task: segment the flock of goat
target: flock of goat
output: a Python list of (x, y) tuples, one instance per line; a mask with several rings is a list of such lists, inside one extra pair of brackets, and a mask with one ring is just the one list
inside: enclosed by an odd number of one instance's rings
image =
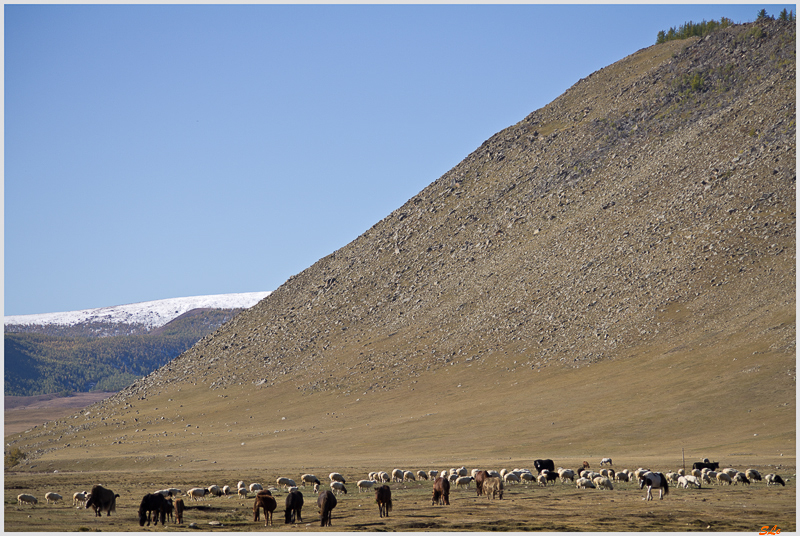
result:
[[(661, 499), (668, 493), (670, 484), (685, 488), (693, 487), (701, 488), (703, 484), (735, 485), (764, 480), (769, 485), (786, 485), (779, 475), (771, 473), (762, 477), (754, 468), (741, 471), (731, 468), (720, 470), (717, 462), (704, 461), (695, 463), (691, 471), (680, 470), (664, 474), (640, 468), (635, 471), (622, 470), (618, 472), (608, 466), (613, 465), (611, 458), (602, 458), (599, 471), (592, 471), (587, 461), (577, 470), (557, 468), (552, 460), (534, 460), (536, 475), (527, 469), (504, 470), (499, 471), (459, 468), (415, 472), (395, 469), (390, 473), (382, 471), (370, 472), (367, 478), (356, 482), (359, 492), (374, 489), (380, 517), (388, 516), (392, 506), (390, 482), (404, 482), (422, 480), (433, 480), (432, 505), (449, 505), (449, 494), (451, 485), (468, 489), (474, 481), (478, 496), (486, 495), (488, 499), (502, 499), (505, 485), (515, 483), (535, 483), (545, 486), (558, 480), (565, 484), (569, 481), (581, 489), (593, 488), (613, 490), (615, 482), (639, 482), (639, 489), (648, 488), (644, 500), (652, 500), (652, 488), (659, 490)], [(254, 521), (260, 521), (260, 510), (264, 512), (265, 526), (272, 525), (272, 516), (277, 507), (277, 500), (271, 494), (280, 487), (287, 492), (285, 503), (285, 523), (302, 523), (301, 512), (304, 500), (296, 482), (291, 478), (279, 477), (272, 491), (257, 482), (246, 486), (244, 480), (238, 483), (236, 493), (239, 497), (248, 498), (248, 493), (256, 493), (253, 509)], [(183, 523), (184, 500), (180, 496), (184, 492), (177, 488), (167, 488), (144, 495), (139, 510), (139, 525), (164, 523), (172, 517), (177, 524)], [(321, 526), (331, 526), (332, 510), (337, 506), (336, 494), (347, 494), (346, 479), (339, 473), (329, 473), (329, 490), (320, 490), (322, 483), (314, 474), (305, 474), (300, 477), (302, 487), (313, 486), (320, 514)], [(96, 516), (115, 511), (117, 494), (98, 484), (89, 491), (76, 492), (73, 496), (73, 507), (94, 508)], [(212, 485), (207, 488), (197, 487), (186, 491), (187, 500), (195, 501), (212, 496), (216, 497), (233, 495), (232, 487)], [(38, 503), (37, 497), (27, 494), (17, 496), (18, 505)], [(44, 495), (47, 503), (62, 501), (63, 496), (50, 491)]]

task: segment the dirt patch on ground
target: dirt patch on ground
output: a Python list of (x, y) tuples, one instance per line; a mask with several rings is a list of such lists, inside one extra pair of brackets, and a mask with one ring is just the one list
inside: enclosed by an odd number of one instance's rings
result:
[(115, 393), (112, 392), (92, 392), (88, 393), (79, 393), (69, 396), (61, 396), (54, 394), (31, 396), (4, 396), (4, 435), (19, 433), (46, 422), (71, 415), (78, 409), (83, 408), (109, 397)]

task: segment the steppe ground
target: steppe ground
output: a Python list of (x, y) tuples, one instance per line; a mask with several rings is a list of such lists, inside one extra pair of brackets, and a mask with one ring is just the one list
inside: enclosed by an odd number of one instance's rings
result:
[[(735, 486), (704, 485), (701, 489), (683, 489), (672, 486), (663, 500), (643, 501), (645, 492), (632, 483), (617, 483), (614, 490), (577, 489), (570, 483), (546, 486), (507, 484), (504, 499), (491, 501), (484, 497), (477, 497), (473, 483), (468, 490), (452, 488), (449, 506), (431, 506), (432, 485), (427, 481), (392, 483), (393, 509), (389, 518), (379, 518), (373, 492), (360, 493), (354, 483), (370, 470), (391, 468), (348, 467), (341, 470), (348, 480), (348, 494), (339, 496), (332, 527), (324, 530), (356, 531), (713, 531), (757, 533), (767, 526), (786, 532), (796, 531), (796, 490), (794, 477), (790, 476), (787, 486), (767, 486), (764, 482)], [(272, 484), (279, 475), (266, 470), (145, 471), (139, 472), (9, 473), (5, 475), (4, 530), (45, 532), (64, 531), (187, 531), (191, 522), (202, 530), (249, 531), (321, 531), (315, 497), (311, 489), (300, 488), (304, 495), (303, 523), (285, 525), (283, 518), (284, 490), (273, 491), (279, 502), (272, 528), (252, 521), (253, 493), (246, 500), (235, 496), (215, 498), (194, 502), (184, 497), (188, 508), (184, 515), (184, 524), (140, 528), (137, 522), (138, 504), (144, 494), (167, 487), (177, 487), (184, 492), (193, 486), (235, 485), (240, 480)], [(94, 483), (100, 483), (120, 494), (116, 511), (110, 516), (95, 517), (93, 511), (72, 507), (73, 492), (89, 490)], [(324, 483), (328, 479), (322, 468), (287, 468), (284, 475), (298, 480), (304, 472), (314, 472)], [(18, 506), (16, 496), (21, 493), (33, 494), (41, 501), (35, 506)], [(56, 491), (66, 498), (63, 504), (46, 505), (43, 496), (48, 491)], [(532, 460), (505, 460), (503, 465), (508, 468), (532, 465)], [(559, 460), (560, 465), (577, 468), (582, 460)], [(795, 467), (784, 467), (783, 476), (794, 475)], [(755, 467), (764, 473), (770, 467)], [(663, 465), (652, 459), (654, 467)]]

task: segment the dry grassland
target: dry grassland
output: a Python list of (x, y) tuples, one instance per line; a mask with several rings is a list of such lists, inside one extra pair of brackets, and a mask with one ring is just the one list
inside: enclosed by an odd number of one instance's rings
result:
[[(393, 509), (388, 519), (379, 518), (373, 492), (359, 493), (354, 482), (368, 472), (365, 468), (348, 475), (348, 494), (339, 496), (332, 527), (324, 530), (351, 531), (692, 531), (758, 532), (764, 525), (777, 526), (783, 532), (796, 531), (796, 488), (793, 480), (785, 487), (768, 487), (762, 482), (747, 486), (711, 486), (688, 490), (672, 487), (664, 500), (643, 501), (644, 492), (634, 484), (616, 484), (614, 491), (580, 490), (573, 485), (557, 483), (544, 488), (536, 485), (507, 485), (504, 499), (492, 501), (477, 496), (473, 484), (469, 490), (451, 489), (451, 506), (431, 506), (431, 482), (392, 483)], [(168, 486), (175, 486), (185, 491), (191, 487), (228, 484), (234, 486), (239, 479), (271, 483), (273, 475), (266, 472), (205, 471), (193, 474), (160, 471), (136, 473), (123, 472), (17, 475), (5, 475), (5, 531), (188, 531), (190, 523), (196, 523), (199, 529), (233, 531), (321, 531), (315, 497), (311, 489), (300, 488), (304, 494), (303, 523), (284, 525), (282, 510), (285, 492), (275, 491), (278, 502), (273, 528), (252, 521), (253, 494), (246, 500), (233, 496), (194, 502), (184, 498), (188, 506), (183, 524), (140, 528), (137, 522), (138, 504), (144, 494)], [(98, 481), (120, 494), (115, 514), (98, 518), (89, 510), (72, 508), (71, 501), (72, 492), (86, 490)], [(67, 504), (45, 505), (43, 497), (46, 491), (56, 491), (69, 498)], [(16, 505), (18, 493), (31, 493), (42, 501), (34, 507)], [(303, 469), (289, 475), (298, 480)], [(316, 475), (325, 481), (326, 477), (319, 470)]]

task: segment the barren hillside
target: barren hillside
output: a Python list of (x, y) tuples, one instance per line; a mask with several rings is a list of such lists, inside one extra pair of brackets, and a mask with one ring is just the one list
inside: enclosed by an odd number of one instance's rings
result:
[(699, 40), (673, 41), (643, 49), (581, 80), (553, 102), (490, 138), (459, 164), (347, 246), (322, 259), (163, 368), (81, 414), (5, 440), (30, 454), (23, 468), (86, 467), (86, 452), (93, 453), (93, 466), (130, 466), (146, 457), (154, 466), (197, 458), (235, 465), (278, 463), (291, 457), (309, 464), (378, 459), (438, 460), (445, 456), (481, 459), (617, 453), (674, 454), (686, 445), (694, 456), (795, 456), (795, 282), (796, 76), (794, 24), (766, 21), (726, 28)]

